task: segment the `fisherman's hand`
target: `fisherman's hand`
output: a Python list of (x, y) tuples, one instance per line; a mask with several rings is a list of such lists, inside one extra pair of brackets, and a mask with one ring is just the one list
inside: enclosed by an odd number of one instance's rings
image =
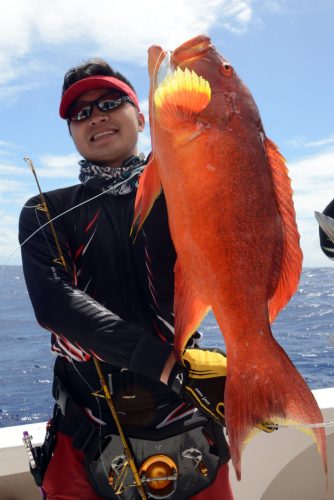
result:
[(183, 356), (184, 367), (178, 364), (174, 366), (168, 381), (168, 386), (180, 397), (189, 401), (200, 411), (214, 420), (224, 423), (224, 395), (227, 367), (227, 361), (225, 356), (219, 352), (197, 349), (187, 349)]

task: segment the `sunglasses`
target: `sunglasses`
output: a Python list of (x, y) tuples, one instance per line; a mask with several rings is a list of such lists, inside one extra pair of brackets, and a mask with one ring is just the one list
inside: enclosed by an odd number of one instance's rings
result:
[(127, 102), (133, 105), (135, 105), (133, 101), (130, 97), (126, 95), (112, 96), (108, 97), (105, 95), (100, 97), (94, 101), (88, 102), (79, 102), (70, 107), (67, 113), (67, 119), (70, 121), (82, 121), (90, 117), (93, 110), (93, 106), (96, 106), (97, 109), (103, 112), (108, 112), (116, 109), (124, 103)]

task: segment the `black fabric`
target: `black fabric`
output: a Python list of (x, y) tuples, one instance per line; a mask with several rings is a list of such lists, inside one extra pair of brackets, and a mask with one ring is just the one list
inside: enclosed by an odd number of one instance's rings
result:
[[(322, 250), (326, 255), (328, 257), (332, 260), (334, 259), (334, 244), (328, 237), (323, 230), (319, 227), (320, 246)], [(328, 205), (323, 212), (325, 215), (334, 218), (334, 198)]]
[[(27, 286), (38, 323), (51, 332), (52, 350), (68, 363), (67, 370), (62, 379), (79, 404), (91, 409), (94, 416), (106, 422), (110, 421), (110, 413), (103, 401), (91, 396), (91, 392), (100, 389), (95, 369), (91, 367), (90, 356), (94, 353), (102, 360), (108, 374), (124, 368), (146, 379), (140, 381), (137, 400), (128, 402), (131, 407), (126, 409), (124, 419), (136, 421), (137, 425), (152, 428), (158, 424), (157, 415), (162, 420), (182, 402), (159, 381), (162, 369), (173, 348), (173, 309), (175, 252), (169, 233), (166, 204), (163, 196), (159, 197), (134, 243), (130, 235), (134, 208), (135, 192), (121, 196), (103, 195), (103, 178), (98, 183), (90, 182), (45, 193), (45, 198), (66, 264), (66, 269), (57, 262), (58, 254), (54, 239), (45, 212), (39, 210), (40, 198), (36, 196), (27, 202), (21, 213), (19, 227), (19, 238), (22, 245), (22, 263)], [(125, 400), (119, 396), (121, 410)], [(137, 407), (141, 400), (141, 412)]]
[[(106, 363), (100, 363), (101, 368), (113, 399), (121, 425), (128, 430), (132, 428), (148, 429), (152, 431), (172, 412), (182, 403), (166, 386), (151, 379), (128, 371), (122, 371)], [(115, 425), (109, 408), (104, 398), (91, 396), (93, 392), (101, 395), (101, 386), (93, 361), (82, 363), (69, 363), (58, 357), (55, 366), (55, 381), (53, 389), (53, 394), (64, 414), (67, 401), (62, 402), (57, 391), (60, 382), (76, 404), (81, 412), (71, 410), (67, 418), (68, 424), (72, 421), (77, 423), (78, 417), (82, 418), (83, 408), (88, 408), (92, 410), (93, 415), (116, 431)], [(69, 429), (66, 433), (71, 434), (73, 430)], [(85, 385), (89, 381), (89, 387)]]
[[(67, 266), (67, 270), (53, 261), (58, 255), (49, 225), (30, 236), (48, 221), (44, 213), (35, 208), (23, 208), (20, 219), (19, 238), (21, 243), (31, 237), (22, 247), (23, 269), (29, 293), (37, 319), (43, 327), (53, 332), (52, 345), (56, 352), (77, 360), (87, 360), (93, 352), (106, 362), (121, 368), (126, 368), (159, 380), (162, 367), (172, 350), (173, 334), (173, 296), (174, 292), (173, 273), (175, 253), (169, 234), (165, 201), (161, 196), (155, 204), (151, 214), (134, 244), (129, 235), (132, 222), (135, 193), (119, 197), (103, 195), (61, 216), (53, 222)], [(100, 192), (81, 185), (53, 191), (45, 194), (46, 202), (52, 217), (56, 217)], [(151, 365), (143, 355), (143, 347), (147, 355), (147, 346), (154, 355)], [(26, 206), (35, 207), (40, 203), (39, 196), (28, 201)]]

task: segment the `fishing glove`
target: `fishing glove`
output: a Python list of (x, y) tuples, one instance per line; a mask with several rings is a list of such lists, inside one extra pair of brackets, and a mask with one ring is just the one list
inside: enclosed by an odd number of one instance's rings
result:
[(217, 421), (224, 424), (224, 395), (227, 367), (227, 361), (225, 356), (217, 350), (187, 349), (183, 356), (184, 367), (178, 364), (174, 366), (168, 381), (168, 385), (179, 397), (188, 401), (198, 408), (198, 410)]

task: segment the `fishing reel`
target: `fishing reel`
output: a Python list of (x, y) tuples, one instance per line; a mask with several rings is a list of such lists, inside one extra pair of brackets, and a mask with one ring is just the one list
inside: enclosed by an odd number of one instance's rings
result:
[(151, 498), (160, 499), (168, 498), (175, 492), (177, 483), (178, 471), (176, 464), (171, 458), (166, 455), (154, 455), (145, 460), (140, 467), (139, 472), (139, 476), (144, 487), (148, 494)]
[[(166, 499), (172, 496), (176, 492), (178, 485), (178, 481), (184, 474), (180, 473), (179, 467), (171, 457), (165, 454), (156, 454), (150, 456), (143, 461), (138, 470), (138, 476), (141, 484), (148, 498), (158, 499)], [(109, 485), (113, 487), (116, 495), (121, 495), (129, 488), (137, 487), (133, 481), (129, 484), (126, 478), (128, 469), (128, 463), (125, 455), (120, 455), (113, 460), (111, 464), (111, 470), (109, 474)], [(192, 447), (181, 452), (182, 459), (189, 460), (192, 465), (193, 470), (202, 477), (208, 476), (208, 470), (202, 459), (202, 453), (197, 449)]]
[[(178, 469), (176, 463), (168, 455), (159, 454), (148, 457), (141, 465), (138, 472), (140, 480), (148, 497), (156, 499), (164, 499), (170, 497), (176, 490), (178, 474)], [(109, 477), (109, 483), (113, 488), (116, 494), (120, 495), (126, 491), (129, 487), (135, 487), (135, 484), (126, 484), (126, 478), (128, 465), (125, 456), (123, 455), (118, 457), (113, 461)]]

